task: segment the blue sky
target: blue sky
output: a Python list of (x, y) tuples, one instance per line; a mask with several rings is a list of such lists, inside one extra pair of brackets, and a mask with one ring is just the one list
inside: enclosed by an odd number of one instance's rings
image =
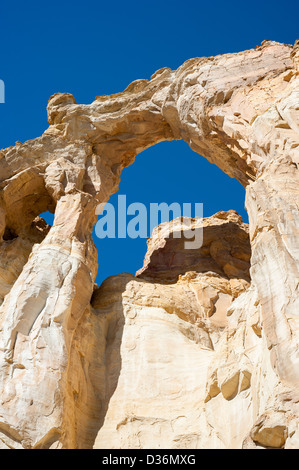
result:
[[(78, 103), (90, 103), (98, 95), (122, 91), (132, 81), (139, 78), (149, 78), (158, 69), (165, 66), (175, 69), (189, 58), (239, 51), (252, 48), (266, 39), (292, 44), (299, 36), (299, 0), (279, 1), (201, 1), (153, 0), (149, 2), (133, 1), (62, 1), (41, 2), (29, 1), (0, 2), (0, 39), (1, 48), (0, 77), (5, 83), (5, 104), (0, 104), (0, 149), (14, 144), (18, 140), (23, 142), (40, 135), (47, 127), (46, 105), (49, 97), (56, 92), (71, 92)], [(247, 220), (244, 204), (244, 190), (238, 182), (231, 179), (201, 157), (192, 152), (184, 142), (164, 142), (149, 149), (137, 156), (135, 164), (123, 171), (119, 194), (126, 194), (128, 202), (204, 202), (204, 217), (221, 210), (236, 209)], [(134, 273), (142, 264), (146, 246), (145, 239), (101, 240), (95, 239), (99, 252), (99, 268), (98, 283), (110, 275), (125, 271)], [(117, 202), (117, 194), (110, 201)]]

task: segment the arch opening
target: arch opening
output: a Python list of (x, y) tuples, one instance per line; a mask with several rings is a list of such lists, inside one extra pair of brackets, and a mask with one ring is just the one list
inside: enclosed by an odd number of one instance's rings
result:
[(43, 218), (48, 225), (53, 226), (54, 220), (54, 213), (51, 213), (50, 211), (46, 211), (40, 214), (39, 213), (39, 217)]
[[(244, 206), (245, 196), (245, 188), (236, 180), (231, 178), (220, 169), (196, 153), (182, 140), (175, 140), (161, 142), (141, 152), (136, 158), (134, 164), (124, 169), (118, 191), (109, 199), (109, 203), (113, 205), (115, 213), (115, 237), (98, 238), (95, 228), (93, 232), (93, 238), (98, 251), (98, 272), (96, 281), (99, 286), (107, 277), (124, 272), (135, 274), (141, 267), (147, 248), (146, 238), (137, 237), (137, 238), (124, 237), (123, 230), (119, 234), (119, 211), (125, 209), (137, 202), (143, 204), (147, 211), (147, 236), (150, 236), (150, 204), (155, 203), (177, 204), (191, 203), (192, 217), (194, 217), (194, 203), (203, 203), (203, 217), (208, 217), (220, 211), (236, 210), (242, 217), (244, 222), (248, 223), (248, 217)], [(126, 219), (127, 224), (133, 217), (127, 214)], [(159, 224), (168, 220), (160, 218)], [(121, 205), (119, 202), (122, 197)]]

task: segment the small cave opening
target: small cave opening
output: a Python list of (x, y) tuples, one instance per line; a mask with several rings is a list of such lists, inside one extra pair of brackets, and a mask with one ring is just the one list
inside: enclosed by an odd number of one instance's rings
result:
[(9, 228), (7, 225), (4, 231), (3, 236), (4, 237), (2, 237), (4, 241), (9, 241), (14, 239), (18, 237), (18, 236), (13, 229)]

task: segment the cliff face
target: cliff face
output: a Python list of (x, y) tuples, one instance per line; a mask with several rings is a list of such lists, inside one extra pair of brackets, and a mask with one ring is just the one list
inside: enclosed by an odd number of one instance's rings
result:
[[(137, 80), (120, 94), (99, 97), (89, 105), (78, 105), (71, 94), (55, 94), (48, 102), (49, 127), (41, 137), (0, 151), (0, 330), (0, 379), (2, 386), (0, 405), (0, 445), (5, 448), (160, 447), (182, 448), (209, 447), (298, 447), (299, 323), (298, 185), (299, 145), (299, 57), (298, 42), (293, 46), (267, 41), (253, 50), (215, 57), (190, 59), (176, 71), (161, 69), (149, 80)], [(158, 141), (184, 139), (192, 148), (246, 187), (246, 205), (249, 215), (249, 231), (235, 212), (220, 213), (203, 221), (204, 246), (197, 250), (187, 250), (173, 232), (185, 230), (180, 220), (154, 231), (143, 266), (136, 276), (125, 274), (107, 279), (100, 288), (95, 288), (97, 255), (92, 239), (92, 227), (96, 220), (95, 208), (117, 190), (122, 169), (133, 162), (138, 153)], [(53, 228), (48, 227), (38, 216), (47, 209), (55, 213)]]
[[(95, 447), (154, 448), (192, 448), (240, 444), (237, 437), (227, 433), (227, 423), (232, 420), (232, 433), (244, 432), (242, 418), (235, 423), (229, 413), (238, 410), (237, 398), (230, 409), (224, 402), (222, 417), (217, 412), (216, 423), (211, 421), (216, 400), (208, 404), (210, 399), (220, 393), (223, 401), (232, 399), (238, 392), (238, 380), (232, 379), (231, 374), (252, 374), (252, 367), (239, 364), (238, 358), (231, 364), (234, 353), (222, 355), (221, 344), (226, 336), (229, 323), (227, 311), (233, 300), (248, 289), (250, 247), (247, 227), (235, 212), (226, 213), (221, 213), (204, 220), (203, 245), (200, 250), (185, 250), (183, 238), (173, 238), (174, 233), (184, 229), (177, 218), (175, 228), (163, 223), (161, 235), (156, 230), (149, 242), (149, 261), (138, 277), (126, 274), (108, 278), (94, 294), (92, 304), (100, 320), (109, 316), (116, 326), (110, 333), (108, 347), (114, 354), (110, 353), (106, 365), (106, 399), (104, 421), (95, 442)], [(240, 399), (250, 406), (250, 379)], [(248, 412), (245, 416), (245, 431), (249, 427)], [(119, 369), (119, 378), (113, 374), (114, 369)], [(223, 375), (217, 379), (217, 368)], [(230, 380), (235, 380), (235, 385), (229, 385)], [(224, 425), (225, 431), (220, 439), (221, 432)], [(177, 266), (175, 257), (180, 260)], [(212, 376), (215, 384), (210, 382)]]

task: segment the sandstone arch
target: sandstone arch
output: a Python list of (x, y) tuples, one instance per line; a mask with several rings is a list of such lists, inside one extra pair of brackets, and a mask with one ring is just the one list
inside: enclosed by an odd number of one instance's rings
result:
[[(96, 255), (91, 233), (95, 218), (95, 207), (100, 202), (106, 202), (117, 189), (122, 169), (133, 162), (136, 155), (148, 147), (163, 140), (184, 139), (194, 151), (202, 155), (246, 187), (246, 204), (249, 215), (252, 253), (251, 266), (252, 285), (261, 306), (265, 336), (271, 355), (272, 366), (280, 380), (288, 387), (297, 387), (299, 380), (298, 275), (298, 188), (299, 140), (298, 41), (292, 46), (266, 40), (262, 45), (245, 52), (214, 57), (190, 59), (177, 70), (161, 69), (148, 80), (136, 80), (123, 92), (115, 95), (98, 97), (89, 105), (78, 105), (71, 94), (56, 94), (50, 98), (48, 106), (49, 127), (41, 137), (0, 151), (1, 194), (0, 221), (4, 269), (11, 260), (4, 255), (15, 240), (26, 245), (26, 255), (9, 280), (3, 280), (5, 297), (0, 311), (1, 343), (1, 380), (5, 388), (0, 415), (0, 431), (7, 436), (11, 446), (46, 447), (58, 441), (60, 446), (71, 447), (76, 441), (76, 430), (70, 432), (76, 398), (70, 387), (72, 379), (68, 371), (77, 326), (89, 309), (97, 268)], [(54, 225), (49, 231), (35, 220), (36, 216), (47, 210), (55, 211)], [(22, 382), (27, 384), (20, 397)], [(6, 241), (5, 233), (14, 234)]]

